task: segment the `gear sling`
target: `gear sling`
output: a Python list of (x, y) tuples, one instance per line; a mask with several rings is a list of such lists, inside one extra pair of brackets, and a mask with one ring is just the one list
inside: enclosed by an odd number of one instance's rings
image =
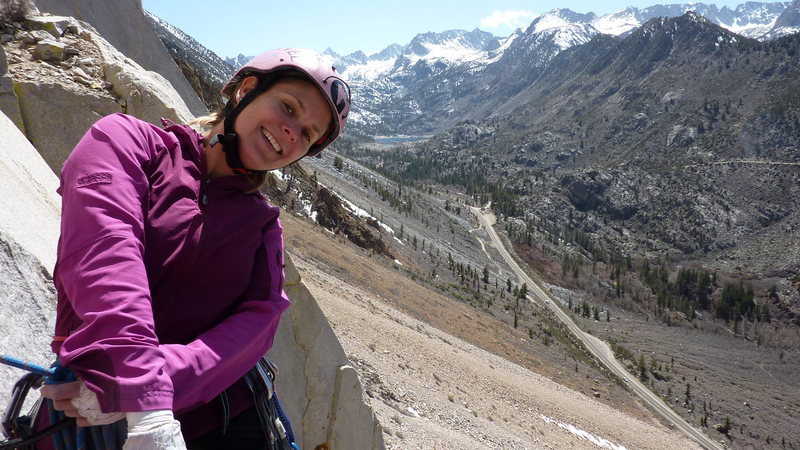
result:
[[(52, 438), (53, 446), (56, 450), (121, 450), (127, 435), (127, 424), (124, 419), (110, 425), (86, 427), (77, 427), (74, 419), (67, 417), (52, 407), (52, 401), (39, 399), (28, 414), (20, 415), (24, 403), (31, 388), (38, 389), (44, 383), (62, 383), (76, 380), (73, 372), (56, 363), (49, 369), (0, 354), (0, 362), (29, 371), (14, 386), (11, 399), (2, 419), (3, 434), (9, 439), (0, 442), (0, 449), (34, 449), (37, 442), (46, 438)], [(264, 356), (244, 377), (251, 390), (265, 440), (267, 450), (300, 450), (294, 440), (292, 429), (275, 392), (274, 382), (277, 376), (277, 367)], [(224, 412), (223, 435), (230, 419), (227, 398), (224, 391), (220, 396)], [(44, 428), (36, 421), (43, 419), (43, 402), (46, 408), (48, 425)]]

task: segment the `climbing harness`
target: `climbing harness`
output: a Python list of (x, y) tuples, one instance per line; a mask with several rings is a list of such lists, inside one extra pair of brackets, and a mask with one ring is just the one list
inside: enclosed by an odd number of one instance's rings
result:
[(258, 362), (244, 377), (252, 392), (255, 405), (267, 443), (267, 450), (300, 450), (295, 442), (294, 435), (289, 421), (283, 410), (282, 406), (275, 391), (274, 383), (278, 372), (277, 368), (268, 358), (263, 357)]
[[(30, 363), (5, 355), (0, 355), (0, 363), (29, 371), (14, 386), (11, 399), (2, 420), (2, 432), (9, 440), (0, 441), (0, 450), (11, 449), (33, 449), (35, 443), (42, 439), (52, 437), (55, 450), (120, 450), (127, 437), (127, 423), (124, 419), (109, 425), (85, 427), (78, 427), (75, 421), (54, 408), (52, 400), (38, 401), (27, 415), (19, 415), (30, 388), (39, 389), (44, 382), (50, 384), (71, 382), (77, 379), (74, 372), (61, 366), (58, 361), (49, 368)], [(255, 405), (265, 437), (268, 450), (299, 450), (288, 418), (284, 412), (274, 388), (274, 384), (278, 371), (276, 366), (264, 356), (244, 377), (252, 392)], [(50, 425), (43, 429), (36, 430), (35, 422), (43, 405), (46, 406)], [(224, 412), (223, 434), (227, 427), (231, 416), (227, 395), (224, 391), (220, 396)]]

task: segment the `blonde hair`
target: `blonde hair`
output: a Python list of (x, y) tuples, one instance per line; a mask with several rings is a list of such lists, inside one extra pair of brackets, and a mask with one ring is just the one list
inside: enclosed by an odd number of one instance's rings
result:
[(208, 131), (221, 122), (225, 119), (221, 111), (213, 111), (208, 115), (197, 117), (188, 122), (188, 125), (198, 130), (204, 131)]

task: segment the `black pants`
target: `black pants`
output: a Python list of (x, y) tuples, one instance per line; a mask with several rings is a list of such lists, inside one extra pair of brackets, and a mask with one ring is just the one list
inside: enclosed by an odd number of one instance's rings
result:
[(215, 450), (220, 449), (225, 450), (229, 449), (246, 450), (262, 450), (266, 448), (266, 441), (256, 409), (253, 407), (244, 411), (232, 419), (225, 434), (222, 433), (222, 426), (205, 435), (191, 441), (187, 442), (187, 450)]

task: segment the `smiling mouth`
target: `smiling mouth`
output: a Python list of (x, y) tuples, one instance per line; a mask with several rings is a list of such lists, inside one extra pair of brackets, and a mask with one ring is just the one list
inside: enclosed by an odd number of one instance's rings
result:
[(266, 129), (262, 128), (262, 132), (263, 134), (271, 144), (278, 153), (282, 153), (282, 149), (281, 147), (275, 139)]

